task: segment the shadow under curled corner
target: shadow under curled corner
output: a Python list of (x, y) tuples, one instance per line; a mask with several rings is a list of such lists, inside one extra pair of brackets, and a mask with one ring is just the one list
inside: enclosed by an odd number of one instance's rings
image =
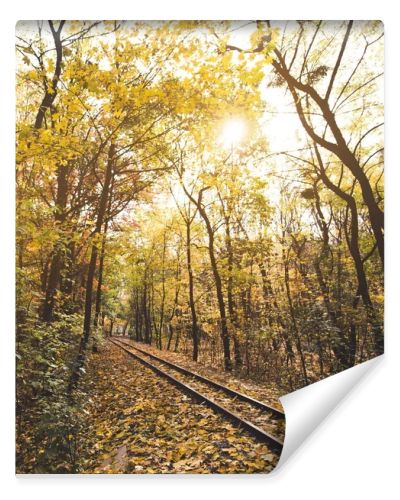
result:
[(284, 408), (286, 420), (285, 440), (281, 456), (278, 464), (271, 474), (277, 474), (314, 431), (352, 391), (355, 387), (383, 361), (384, 354), (372, 359), (351, 368), (281, 397), (280, 400)]

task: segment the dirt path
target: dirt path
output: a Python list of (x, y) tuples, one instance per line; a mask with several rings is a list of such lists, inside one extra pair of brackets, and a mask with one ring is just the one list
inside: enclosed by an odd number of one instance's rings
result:
[(238, 473), (269, 472), (275, 467), (278, 458), (266, 445), (258, 443), (255, 439), (234, 427), (227, 421), (208, 408), (192, 400), (166, 381), (157, 377), (154, 373), (107, 341), (91, 359), (88, 375), (91, 384), (86, 453), (82, 461), (82, 473)]

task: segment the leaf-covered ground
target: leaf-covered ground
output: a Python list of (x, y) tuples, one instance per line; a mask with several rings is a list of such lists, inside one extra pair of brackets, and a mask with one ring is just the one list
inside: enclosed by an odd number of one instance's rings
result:
[(204, 363), (201, 359), (197, 362), (192, 361), (189, 357), (184, 354), (166, 350), (161, 351), (155, 347), (133, 341), (127, 337), (123, 337), (124, 342), (129, 342), (130, 344), (157, 356), (165, 359), (207, 377), (217, 381), (233, 389), (246, 394), (265, 403), (283, 411), (279, 398), (283, 392), (276, 386), (271, 383), (258, 383), (253, 380), (245, 379), (234, 376), (234, 374), (221, 371), (210, 365)]
[[(277, 417), (272, 413), (259, 408), (250, 403), (237, 398), (237, 397), (226, 393), (206, 383), (195, 378), (191, 374), (183, 373), (164, 363), (165, 358), (162, 354), (158, 354), (157, 359), (151, 358), (150, 360), (152, 364), (157, 366), (177, 379), (193, 388), (202, 394), (208, 397), (239, 416), (245, 420), (249, 421), (270, 434), (283, 440), (285, 435), (285, 420)], [(137, 348), (140, 349), (140, 356), (146, 357), (148, 350), (142, 349), (136, 344)], [(125, 346), (132, 346), (132, 341), (121, 340)], [(191, 370), (194, 374), (198, 370)], [(138, 353), (138, 351), (133, 352)]]
[(244, 431), (240, 430), (205, 406), (194, 401), (169, 383), (155, 375), (152, 371), (133, 359), (113, 344), (107, 341), (91, 359), (88, 375), (90, 383), (88, 427), (85, 437), (85, 449), (81, 461), (81, 472), (89, 473), (265, 473), (274, 469), (279, 457), (265, 445), (258, 442)]

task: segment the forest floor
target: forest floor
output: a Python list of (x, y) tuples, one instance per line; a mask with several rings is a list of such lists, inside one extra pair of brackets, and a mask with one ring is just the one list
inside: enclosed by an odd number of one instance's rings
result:
[(268, 473), (277, 465), (278, 457), (266, 445), (259, 442), (244, 431), (239, 429), (207, 407), (191, 399), (169, 383), (129, 356), (107, 340), (91, 358), (87, 374), (89, 381), (89, 413), (85, 447), (82, 451), (80, 472), (88, 473)]
[(279, 398), (282, 392), (277, 387), (270, 383), (257, 383), (256, 381), (237, 377), (231, 372), (226, 372), (201, 362), (196, 362), (189, 358), (185, 354), (167, 350), (160, 350), (155, 347), (133, 341), (126, 337), (122, 337), (124, 341), (133, 346), (162, 358), (192, 371), (216, 381), (232, 389), (236, 390), (283, 411)]

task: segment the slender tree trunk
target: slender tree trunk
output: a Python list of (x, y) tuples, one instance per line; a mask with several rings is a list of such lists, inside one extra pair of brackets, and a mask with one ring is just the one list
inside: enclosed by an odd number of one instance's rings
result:
[(235, 308), (233, 296), (233, 275), (232, 277), (234, 260), (232, 242), (230, 227), (230, 220), (229, 216), (225, 216), (226, 244), (228, 260), (228, 269), (227, 292), (228, 309), (230, 320), (234, 328), (233, 336), (235, 367), (239, 370), (243, 363), (241, 353), (240, 344), (237, 333), (239, 328), (239, 324)]
[(63, 273), (60, 287), (61, 291), (65, 296), (69, 296), (69, 301), (72, 302), (72, 296), (74, 280), (75, 253), (75, 241), (70, 241), (66, 246), (63, 267)]
[(167, 349), (169, 352), (171, 344), (173, 336), (173, 328), (171, 324), (168, 324), (169, 337), (168, 338)]
[(158, 337), (157, 341), (159, 350), (162, 350), (162, 335), (164, 323), (165, 301), (166, 296), (165, 279), (165, 265), (166, 243), (166, 234), (164, 230), (163, 240), (162, 263), (161, 277), (162, 281), (162, 292), (161, 296), (160, 315), (158, 330)]
[[(98, 326), (98, 320), (100, 316), (101, 310), (102, 287), (103, 281), (103, 274), (105, 254), (106, 232), (103, 234), (100, 254), (98, 276), (98, 280), (96, 293), (95, 308), (95, 312), (93, 324), (94, 327)], [(105, 226), (105, 232), (106, 228)]]
[(347, 368), (354, 365), (349, 365), (349, 349), (350, 351), (349, 341), (345, 337), (344, 325), (339, 318), (337, 312), (330, 299), (329, 287), (324, 277), (321, 265), (324, 259), (328, 256), (329, 250), (329, 230), (323, 213), (321, 207), (319, 194), (316, 186), (314, 186), (315, 204), (317, 221), (322, 233), (323, 239), (322, 247), (319, 255), (315, 258), (313, 263), (320, 290), (321, 291), (325, 307), (332, 324), (336, 329), (339, 342), (334, 342), (333, 347), (334, 353), (342, 368)]
[(220, 328), (224, 357), (224, 367), (226, 371), (232, 371), (232, 365), (230, 351), (230, 342), (225, 303), (223, 292), (221, 276), (218, 269), (214, 245), (214, 232), (212, 226), (205, 209), (202, 204), (201, 198), (203, 193), (207, 188), (204, 188), (200, 191), (198, 200), (195, 200), (183, 185), (185, 193), (198, 209), (201, 216), (205, 223), (208, 237), (208, 247), (210, 262), (215, 283), (220, 319)]
[[(52, 256), (46, 290), (45, 298), (42, 310), (42, 320), (48, 322), (54, 320), (54, 312), (56, 291), (60, 284), (60, 275), (62, 267), (63, 255), (65, 243), (60, 233)], [(61, 232), (66, 218), (66, 209), (68, 194), (68, 178), (69, 166), (59, 165), (57, 171), (57, 192), (54, 219), (56, 228)]]
[[(83, 332), (77, 358), (71, 376), (69, 386), (69, 392), (75, 387), (80, 375), (80, 371), (85, 361), (87, 345), (90, 337), (91, 328), (91, 318), (93, 294), (93, 283), (95, 274), (98, 250), (96, 242), (91, 245), (91, 255), (88, 270), (86, 286)], [(109, 149), (102, 192), (100, 198), (99, 206), (94, 235), (100, 234), (106, 209), (107, 202), (112, 176), (115, 152), (115, 146), (112, 142)]]
[(136, 289), (135, 302), (135, 325), (136, 339), (139, 343), (143, 341), (142, 331), (143, 327), (143, 314), (141, 305), (142, 299), (139, 288)]
[(294, 309), (291, 293), (290, 284), (289, 271), (288, 254), (284, 258), (284, 268), (285, 284), (288, 302), (290, 315), (292, 322), (292, 326), (296, 341), (296, 345), (298, 353), (300, 357), (301, 364), (304, 382), (306, 386), (309, 383), (306, 366), (305, 359), (301, 342), (300, 332), (299, 331), (295, 314)]
[(180, 251), (178, 248), (177, 255), (177, 262), (175, 278), (175, 294), (174, 301), (171, 313), (167, 320), (168, 338), (167, 346), (167, 350), (170, 350), (174, 331), (174, 329), (171, 323), (176, 313), (177, 308), (178, 304), (180, 287), (179, 279), (181, 271), (180, 266), (180, 261), (179, 257)]
[(199, 211), (206, 222), (206, 224), (209, 241), (208, 247), (210, 260), (216, 288), (217, 299), (219, 307), (221, 334), (224, 356), (224, 367), (226, 371), (230, 371), (232, 367), (230, 352), (230, 343), (225, 304), (223, 293), (221, 276), (219, 272), (215, 255), (214, 242), (214, 236), (212, 228), (208, 218), (203, 209)]
[[(151, 330), (150, 307), (150, 300), (147, 283), (145, 281), (143, 289), (142, 305), (144, 324), (144, 340), (146, 344), (151, 344)], [(147, 280), (146, 273), (145, 274), (145, 280)]]
[[(349, 365), (353, 367), (356, 361), (357, 345), (357, 335), (356, 326), (353, 320), (350, 326), (349, 350)], [(354, 312), (357, 308), (358, 304), (360, 300), (360, 294), (358, 288), (353, 300), (352, 305)]]
[(114, 181), (114, 176), (112, 172), (109, 192), (108, 199), (108, 203), (106, 213), (107, 218), (104, 224), (104, 227), (101, 245), (99, 264), (98, 275), (98, 280), (96, 293), (95, 308), (95, 314), (93, 326), (94, 324), (95, 328), (98, 324), (98, 319), (100, 314), (101, 308), (102, 294), (103, 276), (105, 256), (106, 242), (109, 221), (109, 217), (111, 210), (112, 200)]
[[(263, 291), (264, 301), (268, 310), (269, 306), (269, 300), (271, 296), (272, 302), (276, 316), (276, 322), (280, 329), (284, 342), (286, 350), (287, 359), (292, 365), (294, 354), (291, 340), (287, 332), (287, 327), (285, 323), (282, 318), (276, 296), (273, 292), (270, 280), (267, 275), (264, 263), (261, 259), (258, 263), (262, 279), (263, 287)], [(274, 319), (273, 321), (271, 317), (271, 327), (274, 323)], [(271, 313), (270, 317), (273, 315)]]
[(198, 342), (198, 328), (197, 315), (195, 306), (194, 291), (194, 282), (192, 266), (191, 247), (191, 220), (186, 220), (186, 255), (188, 275), (189, 287), (189, 304), (191, 313), (192, 323), (192, 328), (191, 326), (192, 333), (193, 349), (193, 353), (192, 357), (194, 361), (198, 361), (198, 351), (199, 347)]
[[(98, 279), (95, 302), (95, 313), (93, 323), (94, 328), (97, 328), (101, 311), (102, 286), (103, 282), (103, 274), (105, 254), (105, 249), (107, 229), (107, 222), (106, 222), (102, 239), (100, 257), (99, 264)], [(94, 340), (92, 350), (93, 352), (97, 352), (97, 343), (95, 338)]]

